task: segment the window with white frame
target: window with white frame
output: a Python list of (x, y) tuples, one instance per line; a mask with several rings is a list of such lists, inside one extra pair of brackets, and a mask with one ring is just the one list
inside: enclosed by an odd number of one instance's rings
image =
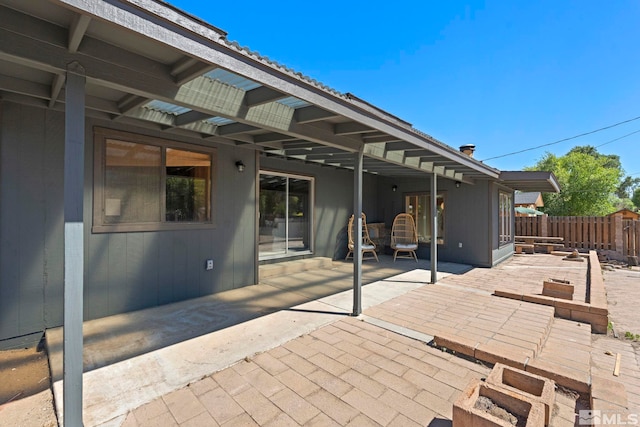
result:
[(94, 209), (93, 232), (146, 231), (187, 228), (197, 226), (212, 226), (213, 172), (215, 161), (215, 150), (132, 133), (97, 128), (94, 133), (95, 138)]
[(512, 229), (513, 213), (513, 197), (512, 193), (499, 191), (499, 241), (500, 245), (511, 243), (513, 240)]

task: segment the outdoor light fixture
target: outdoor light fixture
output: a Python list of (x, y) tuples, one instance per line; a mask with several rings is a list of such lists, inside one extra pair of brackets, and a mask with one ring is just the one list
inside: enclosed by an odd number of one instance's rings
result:
[(243, 162), (241, 161), (237, 161), (235, 164), (236, 167), (239, 172), (243, 172), (245, 168), (245, 166)]
[(461, 183), (460, 181), (456, 181), (455, 184), (456, 188), (460, 188), (461, 184)]
[(397, 191), (398, 187), (397, 185), (393, 185), (392, 187), (392, 191), (395, 192)]

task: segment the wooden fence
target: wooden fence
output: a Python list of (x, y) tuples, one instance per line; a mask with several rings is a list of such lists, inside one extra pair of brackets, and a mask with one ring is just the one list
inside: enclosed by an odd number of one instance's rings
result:
[(640, 220), (623, 220), (621, 216), (617, 215), (612, 217), (553, 217), (549, 216), (515, 217), (515, 235), (539, 236), (543, 237), (554, 236), (563, 237), (566, 248), (587, 249), (597, 249), (614, 251), (623, 256), (640, 256)]

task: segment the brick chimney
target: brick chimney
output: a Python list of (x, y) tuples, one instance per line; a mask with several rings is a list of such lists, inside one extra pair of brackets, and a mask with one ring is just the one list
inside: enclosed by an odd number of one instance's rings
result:
[(461, 152), (468, 155), (468, 156), (473, 157), (473, 154), (475, 150), (475, 145), (473, 144), (467, 144), (459, 147), (460, 152)]

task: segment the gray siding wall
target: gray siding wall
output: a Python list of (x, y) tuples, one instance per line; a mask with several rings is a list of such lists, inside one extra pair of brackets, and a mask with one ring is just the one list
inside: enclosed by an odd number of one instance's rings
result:
[(62, 320), (63, 229), (63, 171), (60, 166), (63, 162), (64, 130), (63, 116), (48, 110), (25, 107), (3, 101), (0, 105), (2, 111), (0, 125), (0, 339), (15, 337), (41, 331), (48, 325), (60, 324)]
[[(92, 234), (93, 126), (100, 126), (166, 138), (167, 134), (106, 122), (88, 120), (86, 133), (85, 230), (85, 320), (200, 296), (253, 284), (256, 276), (255, 220), (256, 216), (256, 157), (255, 152), (222, 145), (217, 147), (216, 188), (213, 205), (216, 228), (203, 230)], [(0, 104), (2, 111), (0, 133), (0, 340), (36, 332), (62, 324), (63, 268), (63, 174), (64, 118), (62, 113), (4, 102)], [(238, 159), (247, 165), (244, 173), (238, 173), (234, 165)], [(214, 271), (205, 271), (205, 259), (214, 259)], [(182, 142), (195, 142), (181, 137), (175, 137)]]
[[(490, 183), (486, 181), (479, 181), (474, 185), (463, 185), (459, 188), (455, 188), (455, 182), (447, 179), (437, 179), (438, 192), (442, 192), (446, 195), (445, 216), (445, 243), (438, 246), (438, 259), (444, 261), (470, 264), (477, 266), (491, 266), (491, 261), (490, 194)], [(379, 192), (379, 210), (384, 212), (384, 219), (387, 227), (391, 228), (395, 216), (405, 211), (404, 198), (408, 193), (423, 192), (430, 192), (430, 175), (425, 175), (423, 179), (397, 179), (381, 178)], [(430, 244), (421, 244), (418, 253), (419, 258), (430, 258)], [(392, 191), (393, 184), (398, 186), (397, 192)], [(462, 242), (462, 249), (457, 245)]]

